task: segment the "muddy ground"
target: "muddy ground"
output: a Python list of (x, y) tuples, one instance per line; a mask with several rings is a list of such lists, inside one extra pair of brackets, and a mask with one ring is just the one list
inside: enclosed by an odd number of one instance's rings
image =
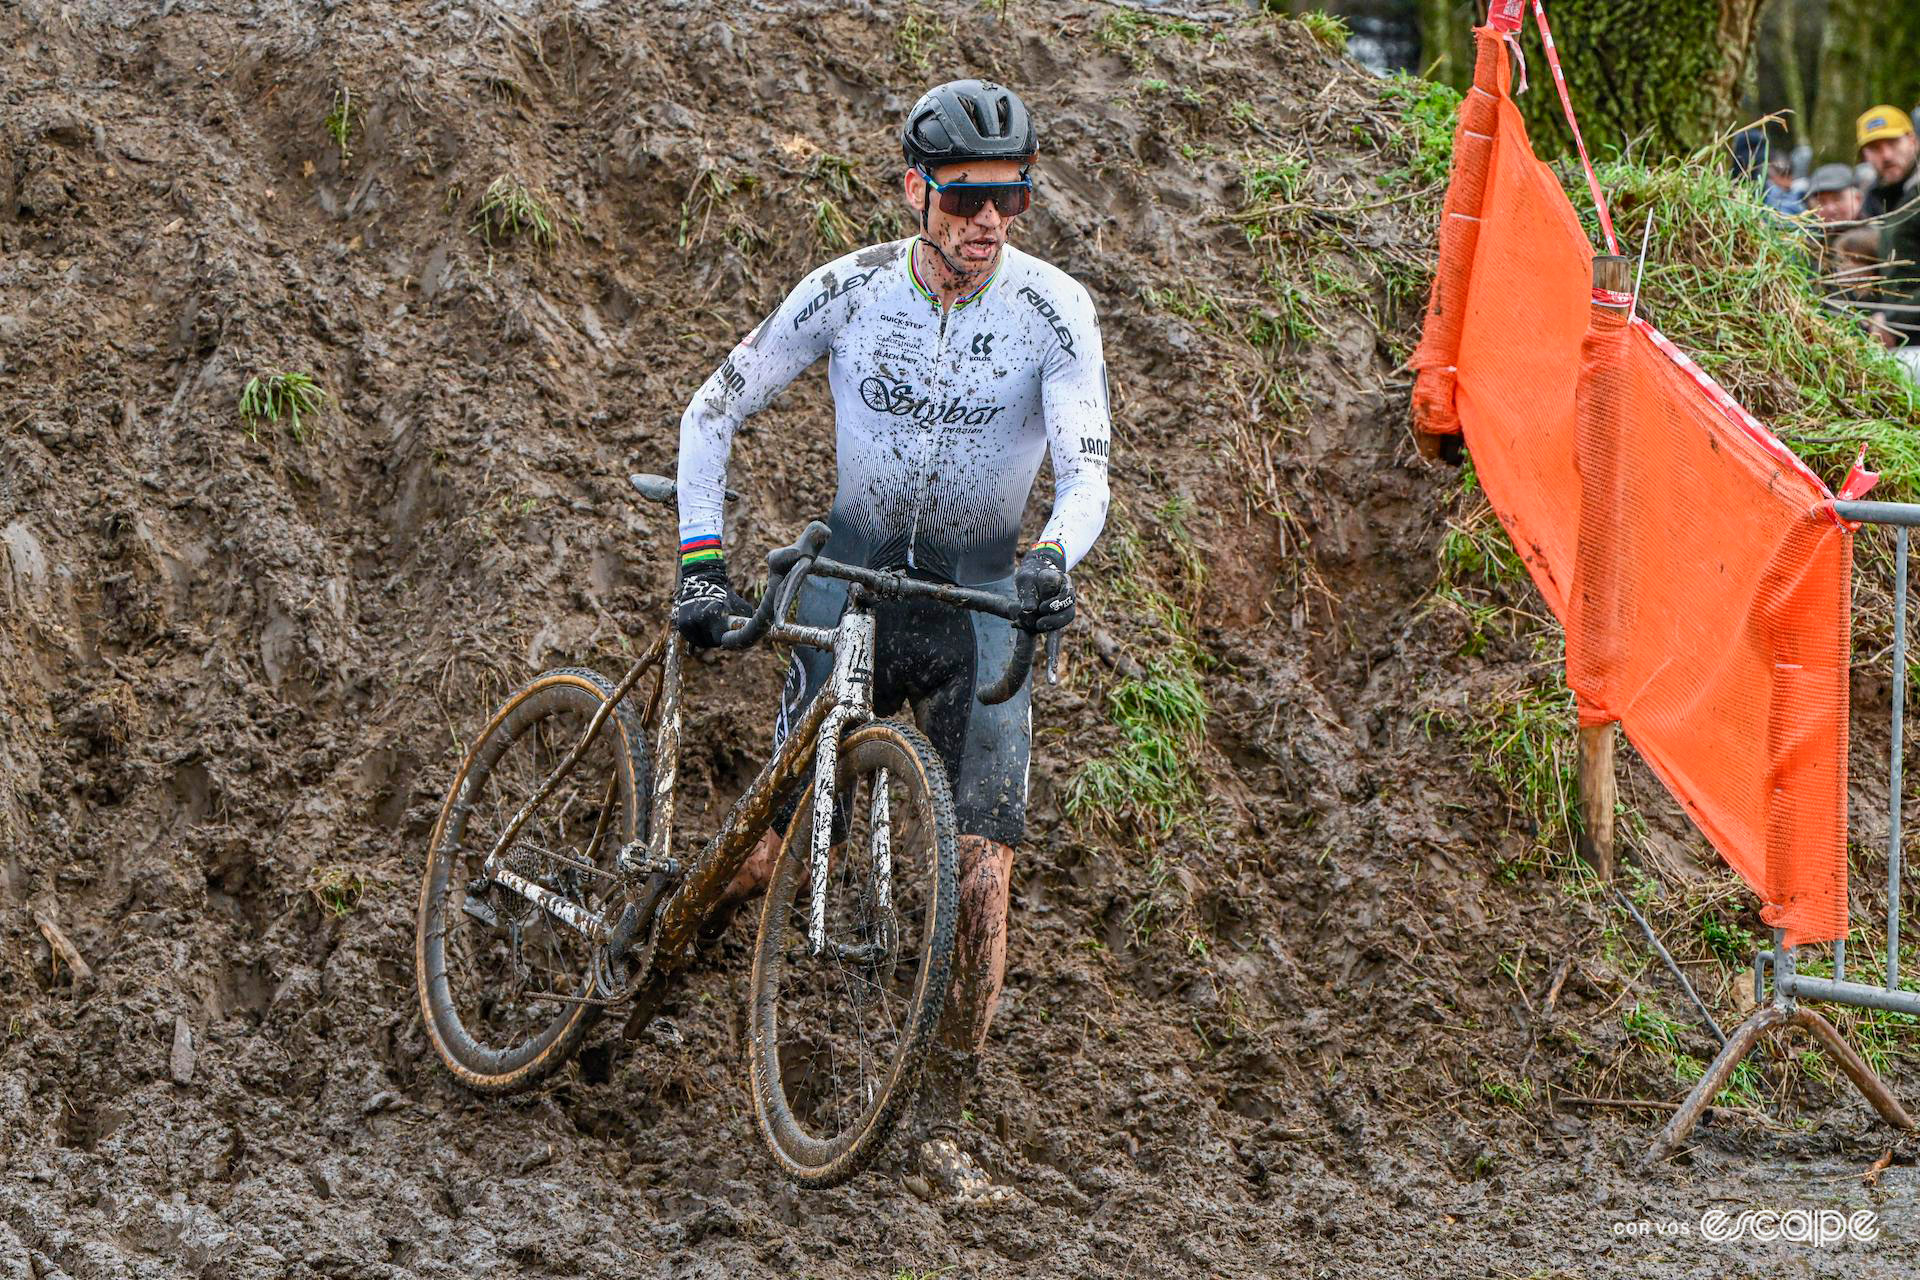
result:
[[(1464, 589), (1494, 615), (1436, 600), (1446, 523), (1472, 519), (1457, 475), (1413, 456), (1403, 362), (1416, 336), (1439, 190), (1413, 175), (1403, 99), (1284, 20), (1151, 30), (1110, 4), (292, 3), (0, 0), (0, 1240), (0, 1277), (536, 1275), (642, 1276), (1909, 1275), (1919, 1233), (1912, 1154), (1796, 1053), (1761, 1062), (1764, 1115), (1706, 1127), (1674, 1162), (1635, 1167), (1660, 1114), (1590, 1107), (1571, 1097), (1677, 1098), (1674, 1065), (1622, 1021), (1636, 1005), (1675, 1015), (1681, 1056), (1707, 1053), (1667, 981), (1476, 762), (1475, 709), (1554, 682), (1552, 640), (1524, 586)], [(969, 70), (1015, 83), (1043, 116), (1043, 194), (1019, 239), (1085, 281), (1101, 310), (1116, 409), (1113, 523), (1088, 566), (1067, 679), (1037, 699), (1033, 821), (1015, 873), (1010, 972), (968, 1144), (1029, 1199), (1019, 1212), (964, 1214), (904, 1195), (889, 1161), (842, 1189), (802, 1195), (776, 1176), (752, 1129), (741, 1044), (746, 948), (737, 935), (709, 954), (639, 1041), (603, 1027), (576, 1065), (528, 1097), (484, 1103), (452, 1084), (423, 1037), (411, 982), (412, 909), (427, 831), (466, 734), (505, 691), (543, 667), (584, 662), (609, 672), (657, 625), (672, 572), (672, 529), (626, 496), (626, 471), (671, 468), (678, 411), (708, 370), (806, 268), (848, 244), (902, 235), (892, 128), (921, 85)], [(1166, 831), (1136, 810), (1067, 810), (1079, 768), (1121, 748), (1106, 693), (1184, 652), (1212, 709)], [(818, 369), (749, 426), (735, 449), (734, 561), (746, 564), (828, 504), (831, 418)], [(701, 662), (690, 676), (690, 821), (710, 819), (761, 760), (780, 663), (767, 653)], [(1632, 850), (1653, 895), (1758, 931), (1752, 905), (1638, 770)], [(1711, 1244), (1696, 1233), (1703, 1209), (1874, 1208), (1880, 1238), (1847, 1246)], [(332, 400), (294, 431), (237, 415), (244, 381), (273, 369), (310, 371)], [(487, 233), (479, 206), (502, 174), (548, 202), (555, 244)], [(1738, 1018), (1736, 972), (1691, 937), (1673, 940), (1726, 1022)], [(92, 974), (76, 980), (39, 919), (73, 943)], [(1920, 1071), (1896, 1055), (1894, 1085), (1920, 1099)], [(1871, 1188), (1858, 1175), (1891, 1144), (1896, 1161)], [(1643, 1220), (1694, 1234), (1621, 1235)], [(347, 101), (345, 147), (325, 128)]]

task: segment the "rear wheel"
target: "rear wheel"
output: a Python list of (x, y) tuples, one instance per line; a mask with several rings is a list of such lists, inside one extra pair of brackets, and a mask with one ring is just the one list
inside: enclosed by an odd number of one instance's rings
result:
[[(527, 898), (482, 876), (482, 863), (510, 821), (582, 736), (614, 687), (595, 671), (569, 668), (544, 673), (508, 698), (473, 743), (446, 797), (430, 846), (416, 922), (416, 979), (426, 1025), (441, 1059), (462, 1082), (480, 1091), (502, 1093), (525, 1089), (564, 1063), (579, 1045), (599, 1009), (580, 1000), (596, 996), (592, 974), (595, 947), (585, 936)], [(644, 837), (647, 773), (643, 731), (629, 705), (615, 707), (576, 766), (525, 823), (506, 855), (506, 867), (575, 906), (601, 912), (615, 887), (614, 857), (624, 844)]]
[[(948, 780), (941, 759), (917, 729), (883, 720), (850, 732), (839, 745), (835, 847), (826, 886), (809, 885), (813, 789), (802, 797), (766, 893), (756, 945), (750, 1004), (752, 1086), (761, 1133), (784, 1170), (804, 1187), (832, 1186), (853, 1177), (876, 1156), (915, 1089), (945, 1001), (957, 913), (955, 822)], [(826, 947), (810, 955), (809, 919), (816, 892), (826, 894)]]

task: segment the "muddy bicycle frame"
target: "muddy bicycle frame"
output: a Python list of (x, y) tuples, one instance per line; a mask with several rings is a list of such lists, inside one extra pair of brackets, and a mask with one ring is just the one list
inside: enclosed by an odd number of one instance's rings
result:
[[(632, 996), (651, 973), (669, 968), (688, 951), (707, 910), (748, 859), (783, 797), (813, 765), (812, 884), (828, 883), (840, 738), (873, 719), (874, 603), (885, 600), (928, 599), (1013, 620), (1020, 614), (1016, 601), (998, 594), (821, 559), (829, 528), (815, 520), (792, 545), (768, 554), (769, 583), (752, 619), (735, 617), (720, 647), (740, 650), (765, 639), (829, 650), (835, 657), (829, 681), (733, 806), (686, 873), (671, 854), (680, 726), (681, 671), (686, 643), (673, 627), (636, 660), (593, 716), (582, 736), (508, 823), (481, 866), (480, 877), (517, 893), (596, 945), (595, 997), (548, 994), (547, 999), (611, 1005)], [(642, 722), (658, 717), (647, 842), (628, 844), (615, 854), (617, 886), (601, 912), (569, 899), (507, 867), (507, 856), (524, 824), (580, 761), (611, 713), (650, 669), (659, 673)], [(812, 574), (851, 583), (846, 611), (833, 628), (808, 627), (785, 620), (801, 584)], [(978, 696), (988, 705), (1006, 701), (1025, 683), (1031, 667), (1035, 635), (1016, 627), (1012, 654), (1000, 679)], [(890, 888), (886, 787), (874, 787), (871, 827), (882, 908)], [(564, 865), (604, 878), (594, 861), (610, 825), (615, 800), (611, 785), (589, 844), (581, 857), (553, 854)], [(817, 956), (825, 947), (826, 894), (809, 895), (809, 952)], [(634, 487), (651, 500), (671, 500), (674, 486), (664, 478), (635, 476)], [(646, 939), (638, 968), (625, 982), (615, 982), (614, 967), (640, 938)]]

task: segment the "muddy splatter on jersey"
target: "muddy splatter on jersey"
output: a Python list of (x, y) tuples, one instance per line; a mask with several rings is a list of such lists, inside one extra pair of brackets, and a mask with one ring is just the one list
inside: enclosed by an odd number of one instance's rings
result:
[(1105, 523), (1110, 419), (1103, 351), (1092, 301), (1084, 288), (1061, 270), (1007, 245), (993, 277), (946, 312), (916, 275), (909, 239), (859, 250), (815, 270), (731, 353), (695, 396), (682, 418), (678, 476), (681, 540), (703, 543), (720, 535), (727, 462), (735, 429), (825, 353), (837, 419), (837, 482), (828, 555), (867, 566), (906, 566), (971, 586), (1007, 577), (1018, 549), (1019, 521), (1044, 453), (1050, 450), (1055, 476), (1055, 506), (1039, 538), (1060, 545), (1070, 566), (1084, 556)]

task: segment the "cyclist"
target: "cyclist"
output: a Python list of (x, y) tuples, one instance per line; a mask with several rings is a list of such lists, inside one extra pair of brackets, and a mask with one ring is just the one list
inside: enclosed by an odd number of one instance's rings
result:
[[(749, 611), (732, 590), (722, 549), (722, 512), (730, 444), (739, 425), (824, 354), (836, 416), (837, 481), (826, 557), (936, 580), (1013, 593), (1022, 607), (1018, 625), (1041, 633), (1067, 626), (1075, 610), (1069, 572), (1102, 531), (1108, 504), (1109, 407), (1101, 338), (1089, 293), (1064, 272), (1008, 244), (1011, 221), (1030, 206), (1037, 133), (1027, 106), (1006, 86), (961, 79), (932, 88), (913, 105), (902, 131), (904, 197), (918, 234), (850, 253), (813, 271), (731, 353), (694, 396), (682, 419), (677, 475), (682, 560), (673, 620), (694, 647), (717, 644), (729, 614)], [(959, 827), (961, 909), (952, 989), (926, 1085), (932, 1133), (950, 1132), (969, 1091), (1003, 978), (1012, 851), (1023, 835), (1030, 741), (1028, 692), (994, 708), (979, 703), (978, 691), (1004, 667), (1013, 634), (1008, 621), (922, 601), (878, 605), (874, 703), (880, 715), (910, 703), (950, 773)], [(1000, 1196), (949, 1136), (932, 1136), (918, 1148), (922, 1175), (962, 1199)], [(796, 650), (775, 728), (776, 747), (831, 671), (831, 654)], [(1019, 553), (1020, 519), (1044, 453), (1050, 453), (1056, 486), (1052, 511), (1036, 542)], [(846, 583), (810, 578), (800, 592), (797, 621), (832, 627), (846, 604)], [(723, 913), (763, 888), (781, 846), (779, 832), (770, 832), (725, 896)]]

